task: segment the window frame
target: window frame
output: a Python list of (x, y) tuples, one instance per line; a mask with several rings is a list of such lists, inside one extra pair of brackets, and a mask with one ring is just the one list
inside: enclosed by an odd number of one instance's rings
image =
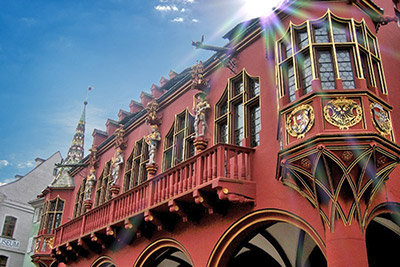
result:
[[(172, 168), (176, 165), (188, 159), (194, 155), (194, 150), (193, 139), (195, 135), (194, 128), (194, 117), (189, 111), (187, 107), (185, 110), (178, 114), (175, 114), (174, 120), (170, 129), (164, 138), (163, 151), (162, 170), (165, 171)], [(180, 161), (177, 157), (178, 147), (177, 139), (179, 135), (183, 135), (182, 145), (179, 151), (182, 155)], [(183, 117), (183, 128), (180, 127)], [(167, 153), (171, 153), (170, 157), (171, 158), (167, 157)]]
[[(14, 239), (14, 235), (17, 223), (18, 218), (12, 215), (5, 215), (3, 225), (1, 237), (9, 238), (10, 239)], [(11, 227), (11, 234), (7, 234), (7, 233), (10, 229)], [(11, 219), (12, 221), (13, 222), (8, 222), (7, 219)]]
[[(47, 200), (44, 204), (43, 206), (42, 217), (39, 229), (42, 230), (46, 230), (46, 234), (50, 234), (53, 230), (61, 225), (63, 217), (63, 213), (66, 201), (58, 196), (56, 198)], [(58, 211), (59, 203), (62, 203), (62, 209)], [(51, 210), (52, 205), (50, 205), (54, 202), (55, 204), (55, 209)], [(58, 215), (60, 215), (60, 219), (58, 225), (57, 222), (56, 224)], [(51, 225), (51, 227), (47, 226)], [(51, 219), (49, 218), (52, 217)]]
[(86, 209), (84, 203), (84, 196), (86, 184), (86, 178), (84, 178), (79, 189), (76, 194), (75, 202), (74, 206), (73, 217), (74, 218), (78, 217), (86, 212)]
[(112, 172), (111, 164), (112, 164), (111, 160), (107, 162), (106, 162), (102, 172), (97, 182), (96, 183), (95, 200), (94, 207), (100, 206), (101, 205), (105, 203), (111, 199), (110, 183), (112, 182), (111, 172)]
[(146, 165), (149, 161), (148, 146), (143, 137), (142, 139), (136, 141), (133, 149), (130, 156), (129, 156), (125, 166), (124, 179), (123, 188), (123, 192), (127, 191), (138, 186), (147, 180), (147, 176)]
[[(226, 143), (238, 145), (247, 145), (247, 143), (253, 143), (251, 142), (246, 142), (243, 144), (243, 141), (247, 139), (250, 141), (251, 135), (250, 111), (254, 106), (260, 106), (260, 95), (261, 89), (259, 76), (253, 76), (248, 74), (244, 68), (242, 71), (235, 76), (228, 79), (228, 82), (226, 87), (220, 98), (215, 105), (215, 111), (214, 132), (215, 130), (214, 139), (214, 144), (224, 143), (221, 138), (221, 127), (226, 127), (227, 133)], [(242, 138), (239, 144), (235, 141), (235, 132), (237, 129), (235, 123), (236, 116), (235, 112), (235, 108), (237, 105), (241, 105), (242, 112), (241, 125), (241, 132)], [(234, 91), (234, 85), (239, 81), (243, 83), (243, 91), (238, 94)], [(254, 82), (254, 87), (258, 93), (251, 93), (251, 83)], [(226, 112), (222, 114), (221, 111), (226, 105)], [(260, 116), (260, 122), (261, 120), (261, 114)], [(258, 139), (257, 143), (259, 143)]]

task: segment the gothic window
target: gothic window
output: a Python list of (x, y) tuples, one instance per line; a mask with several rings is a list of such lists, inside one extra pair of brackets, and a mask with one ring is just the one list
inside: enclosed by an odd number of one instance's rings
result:
[(2, 255), (1, 257), (0, 255), (0, 267), (6, 267), (7, 265), (8, 257)]
[(48, 234), (52, 233), (53, 229), (57, 228), (61, 223), (63, 213), (64, 205), (64, 201), (58, 197), (54, 199), (46, 201), (43, 208), (43, 213), (41, 222), (40, 229), (41, 230), (45, 229), (46, 233)]
[(13, 235), (16, 224), (17, 218), (16, 218), (12, 216), (6, 216), (5, 219), (2, 232), (2, 236), (4, 237), (13, 238)]
[(137, 186), (147, 180), (146, 164), (149, 162), (148, 146), (143, 138), (136, 142), (132, 152), (127, 161), (125, 169), (124, 181), (123, 190), (124, 192)]
[(110, 161), (106, 163), (102, 173), (97, 182), (95, 198), (95, 202), (94, 206), (96, 207), (103, 204), (104, 203), (110, 199), (111, 199), (110, 184), (112, 182), (111, 171), (111, 161)]
[(329, 11), (321, 18), (314, 21), (307, 21), (300, 25), (290, 25), (287, 31), (279, 41), (277, 46), (278, 81), (280, 97), (285, 97), (289, 103), (296, 100), (298, 95), (304, 95), (313, 91), (313, 80), (324, 90), (340, 89), (356, 89), (356, 79), (366, 79), (368, 89), (374, 87), (386, 95), (386, 85), (384, 80), (382, 66), (376, 37), (372, 33), (367, 27), (364, 21), (359, 22), (349, 19), (338, 18)]
[[(243, 140), (248, 139), (248, 143), (253, 147), (259, 145), (260, 138), (259, 133), (261, 129), (261, 122), (259, 104), (260, 87), (258, 78), (249, 76), (244, 70), (242, 72), (228, 81), (228, 85), (220, 99), (216, 105), (216, 111), (215, 128), (216, 132), (215, 143), (231, 143), (237, 145), (243, 145)], [(291, 53), (290, 49), (285, 51), (285, 56)]]
[[(186, 110), (179, 114), (175, 116), (174, 122), (170, 130), (166, 136), (164, 140), (163, 163), (163, 170), (166, 170), (193, 156), (194, 154), (194, 147), (193, 143), (194, 133), (194, 117)], [(237, 90), (240, 90), (240, 86), (239, 84)]]
[(85, 212), (85, 208), (83, 204), (84, 198), (85, 187), (86, 183), (86, 179), (83, 179), (82, 183), (79, 189), (76, 194), (75, 204), (74, 207), (73, 218), (77, 217), (84, 213)]

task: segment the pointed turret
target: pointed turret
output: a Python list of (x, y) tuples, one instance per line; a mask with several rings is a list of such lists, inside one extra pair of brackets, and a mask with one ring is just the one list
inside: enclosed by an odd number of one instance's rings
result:
[(75, 186), (74, 179), (70, 176), (69, 172), (72, 167), (77, 164), (83, 159), (84, 153), (84, 141), (85, 125), (86, 109), (87, 101), (85, 101), (83, 111), (77, 126), (71, 145), (69, 149), (66, 157), (59, 166), (59, 170), (51, 183), (48, 187), (55, 188), (70, 188)]

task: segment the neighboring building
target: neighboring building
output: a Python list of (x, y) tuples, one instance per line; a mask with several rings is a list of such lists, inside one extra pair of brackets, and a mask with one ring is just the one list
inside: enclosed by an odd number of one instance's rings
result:
[(200, 42), (192, 42), (198, 48), (216, 51), (211, 58), (179, 73), (170, 71), (169, 79), (162, 77), (159, 86), (152, 85), (150, 94), (142, 92), (140, 102), (131, 101), (129, 111), (119, 110), (119, 121), (107, 120), (106, 131), (94, 130), (91, 153), (78, 163), (64, 164), (70, 168), (41, 194), (46, 200), (33, 261), (40, 266), (168, 266), (278, 266), (387, 266), (396, 261), (400, 247), (400, 168), (400, 147), (394, 142), (400, 138), (399, 46), (400, 34), (396, 14), (399, 0), (291, 1), (286, 2), (265, 19), (255, 19), (239, 24), (224, 36), (230, 42), (224, 47), (209, 46)]
[(35, 199), (28, 202), (32, 207), (34, 211), (33, 212), (32, 223), (29, 235), (27, 250), (25, 255), (23, 267), (34, 267), (35, 265), (32, 261), (31, 255), (32, 256), (33, 255), (35, 242), (35, 238), (38, 234), (38, 233), (40, 222), (44, 201), (44, 197), (40, 197), (42, 198), (35, 198)]
[(23, 266), (24, 258), (26, 252), (29, 244), (31, 244), (29, 238), (34, 210), (28, 202), (36, 197), (38, 193), (52, 180), (55, 164), (61, 162), (61, 156), (58, 151), (46, 160), (39, 158), (35, 159), (36, 164), (33, 170), (24, 176), (17, 176), (16, 180), (4, 185), (0, 186), (0, 221), (1, 225), (0, 250), (0, 266), (14, 267), (15, 266)]

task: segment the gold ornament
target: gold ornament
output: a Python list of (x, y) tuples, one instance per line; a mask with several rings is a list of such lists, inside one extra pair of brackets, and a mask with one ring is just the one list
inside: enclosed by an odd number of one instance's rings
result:
[(286, 120), (286, 129), (289, 134), (294, 137), (300, 138), (304, 138), (305, 134), (311, 129), (314, 123), (314, 113), (313, 109), (311, 105), (306, 104), (297, 107), (289, 114)]
[(339, 127), (340, 130), (347, 130), (361, 121), (362, 117), (362, 110), (360, 106), (353, 100), (342, 97), (339, 97), (334, 100), (329, 101), (323, 110), (325, 120), (331, 124), (335, 126)]

